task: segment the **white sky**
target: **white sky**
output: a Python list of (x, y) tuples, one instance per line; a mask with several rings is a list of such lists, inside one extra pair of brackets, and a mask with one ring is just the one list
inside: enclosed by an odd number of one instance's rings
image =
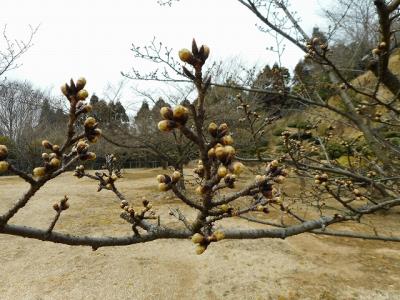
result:
[[(274, 62), (277, 58), (265, 48), (274, 46), (274, 42), (256, 28), (257, 18), (246, 8), (234, 0), (182, 0), (171, 7), (160, 7), (155, 0), (98, 0), (94, 1), (72, 0), (2, 0), (1, 6), (3, 11), (0, 25), (7, 24), (8, 32), (11, 37), (22, 39), (28, 34), (29, 25), (41, 25), (34, 39), (34, 46), (19, 60), (23, 65), (18, 69), (7, 74), (9, 78), (27, 79), (36, 86), (58, 92), (58, 87), (68, 79), (83, 76), (87, 78), (89, 92), (101, 95), (108, 83), (115, 84), (122, 79), (119, 71), (128, 71), (134, 64), (137, 69), (149, 70), (141, 62), (134, 59), (130, 49), (132, 44), (145, 45), (155, 37), (160, 41), (177, 51), (181, 48), (190, 48), (191, 39), (195, 37), (199, 44), (207, 44), (211, 50), (210, 59), (216, 59), (238, 57), (247, 63), (263, 65)], [(292, 0), (292, 9), (297, 10), (303, 21), (303, 26), (309, 33), (314, 25), (324, 25), (319, 15), (319, 6), (316, 0)], [(303, 55), (297, 49), (289, 45), (282, 59), (285, 65), (292, 68)], [(124, 93), (123, 105), (130, 105), (136, 97), (128, 93)]]

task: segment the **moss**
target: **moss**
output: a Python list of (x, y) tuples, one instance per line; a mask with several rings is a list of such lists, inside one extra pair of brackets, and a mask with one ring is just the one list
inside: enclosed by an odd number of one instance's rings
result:
[(289, 122), (287, 126), (291, 128), (305, 129), (309, 129), (311, 128), (311, 124), (307, 121), (300, 120), (296, 121), (293, 121)]
[(390, 138), (389, 141), (393, 144), (397, 146), (400, 146), (400, 137), (392, 137), (394, 138)]
[(384, 136), (386, 138), (400, 138), (400, 132), (393, 131), (389, 131), (385, 133)]
[(281, 136), (281, 135), (286, 129), (287, 128), (281, 127), (276, 129), (272, 132), (273, 137), (274, 136)]
[(347, 149), (342, 145), (337, 143), (331, 143), (326, 146), (326, 151), (328, 152), (329, 156), (331, 159), (335, 159), (339, 158), (345, 154), (347, 153)]

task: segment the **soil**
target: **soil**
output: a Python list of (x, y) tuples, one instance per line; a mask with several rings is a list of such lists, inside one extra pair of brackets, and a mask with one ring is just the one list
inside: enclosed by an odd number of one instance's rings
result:
[[(204, 254), (199, 256), (194, 253), (194, 245), (188, 240), (163, 240), (123, 247), (101, 248), (95, 251), (88, 247), (73, 247), (0, 234), (0, 299), (232, 299), (400, 299), (400, 243), (377, 241), (368, 241), (308, 234), (304, 234), (284, 240), (276, 239), (244, 240), (225, 240), (211, 245)], [(119, 217), (120, 209), (114, 195), (108, 191), (97, 192), (96, 183), (88, 179), (78, 179), (67, 173), (48, 184), (12, 219), (11, 223), (47, 228), (54, 214), (52, 204), (67, 194), (71, 208), (64, 212), (56, 226), (55, 231), (92, 235), (119, 235), (130, 234), (130, 227)], [(120, 188), (131, 200), (141, 202), (143, 195), (148, 198), (162, 217), (161, 222), (165, 224), (177, 222), (168, 213), (168, 207), (178, 207), (189, 217), (193, 215), (190, 210), (168, 194), (159, 195), (154, 177), (160, 171), (140, 169), (127, 172), (119, 184)], [(4, 212), (27, 188), (27, 184), (15, 177), (0, 177), (0, 212)], [(376, 216), (384, 228), (389, 228), (391, 233), (400, 235), (400, 213)], [(251, 226), (246, 220), (229, 220), (226, 225)]]

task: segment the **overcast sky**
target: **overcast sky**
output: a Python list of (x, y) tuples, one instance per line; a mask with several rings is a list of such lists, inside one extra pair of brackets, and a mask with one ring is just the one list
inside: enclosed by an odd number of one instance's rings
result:
[[(2, 0), (2, 12), (1, 25), (7, 24), (9, 35), (15, 38), (24, 39), (29, 31), (29, 25), (40, 27), (34, 39), (34, 46), (19, 60), (23, 65), (18, 69), (7, 74), (9, 78), (27, 79), (39, 87), (49, 89), (58, 93), (59, 86), (68, 79), (83, 76), (87, 78), (89, 91), (101, 96), (108, 83), (115, 84), (122, 79), (120, 71), (128, 71), (133, 64), (138, 69), (148, 70), (145, 65), (134, 59), (130, 50), (132, 44), (145, 45), (155, 37), (166, 45), (178, 50), (184, 47), (190, 48), (191, 39), (195, 37), (199, 44), (206, 43), (211, 49), (210, 58), (216, 59), (237, 57), (250, 65), (256, 63), (262, 65), (275, 62), (276, 58), (271, 52), (266, 51), (267, 47), (274, 46), (273, 42), (266, 34), (259, 31), (255, 25), (259, 21), (246, 8), (234, 0), (182, 0), (171, 7), (160, 7), (155, 0), (98, 0), (94, 1), (70, 0)], [(302, 19), (304, 28), (311, 32), (312, 26), (323, 25), (317, 0), (292, 0), (292, 8), (297, 11)], [(292, 68), (303, 55), (297, 49), (288, 45), (283, 57), (284, 64)], [(135, 97), (125, 91), (123, 102), (127, 106)], [(129, 81), (125, 89), (129, 89)]]

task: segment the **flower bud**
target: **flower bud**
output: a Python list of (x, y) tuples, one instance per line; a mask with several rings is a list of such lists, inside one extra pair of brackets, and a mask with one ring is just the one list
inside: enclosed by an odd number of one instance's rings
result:
[(163, 191), (164, 192), (169, 190), (169, 185), (165, 183), (159, 183), (158, 187), (160, 191)]
[(219, 136), (224, 136), (228, 131), (228, 125), (226, 123), (222, 123), (218, 128), (218, 132)]
[(179, 105), (175, 107), (173, 111), (173, 117), (174, 121), (178, 122), (182, 124), (185, 124), (188, 119), (189, 113), (187, 108), (181, 105)]
[(275, 168), (279, 166), (279, 164), (278, 160), (273, 160), (273, 162), (272, 160), (270, 164), (272, 168), (273, 166)]
[(61, 206), (60, 208), (63, 210), (67, 210), (70, 206), (69, 203), (65, 202), (63, 202), (62, 201)]
[(87, 90), (83, 89), (81, 90), (77, 93), (77, 99), (80, 100), (85, 100), (89, 95)]
[(91, 129), (92, 128), (96, 125), (96, 119), (92, 117), (88, 117), (85, 121), (84, 123), (84, 127)]
[(377, 48), (375, 48), (372, 50), (372, 54), (378, 56), (381, 54), (381, 50)]
[(323, 173), (320, 177), (323, 181), (327, 181), (329, 176), (328, 175), (327, 173)]
[(385, 50), (387, 45), (386, 42), (381, 42), (378, 47), (380, 50)]
[(9, 167), (9, 163), (5, 161), (0, 161), (0, 173), (6, 172), (7, 171)]
[(215, 148), (215, 154), (218, 159), (222, 161), (226, 159), (227, 153), (225, 151), (225, 147), (220, 146)]
[(208, 127), (208, 131), (212, 137), (216, 137), (217, 135), (218, 129), (218, 125), (216, 123), (212, 122), (213, 123), (210, 123)]
[(211, 158), (211, 159), (216, 157), (215, 153), (215, 149), (214, 148), (210, 148), (212, 149), (209, 149), (208, 153), (208, 157)]
[(76, 88), (79, 90), (83, 89), (85, 87), (86, 83), (86, 79), (84, 77), (80, 77), (76, 82)]
[(240, 162), (233, 162), (230, 167), (231, 170), (233, 174), (238, 175), (240, 175), (244, 170), (244, 165)]
[(202, 234), (198, 233), (195, 233), (192, 237), (191, 239), (193, 243), (198, 244), (202, 243), (205, 239), (205, 238)]
[(265, 181), (267, 178), (265, 175), (256, 175), (255, 179), (257, 183), (261, 183)]
[(43, 167), (38, 167), (33, 170), (33, 175), (36, 177), (43, 177), (46, 173), (46, 169)]
[(86, 113), (88, 113), (92, 111), (93, 109), (92, 105), (88, 104), (83, 108), (83, 112)]
[(226, 204), (222, 204), (220, 207), (220, 209), (224, 212), (228, 212), (230, 209), (229, 205)]
[(284, 182), (285, 178), (284, 176), (280, 175), (276, 177), (275, 176), (274, 181), (279, 184), (280, 184)]
[(60, 146), (58, 145), (54, 145), (53, 144), (52, 149), (54, 152), (59, 152), (60, 148)]
[(80, 140), (76, 145), (76, 149), (78, 153), (82, 153), (83, 151), (87, 149), (88, 146), (86, 142), (82, 140)]
[(57, 158), (54, 158), (50, 160), (49, 165), (53, 168), (57, 168), (61, 165), (61, 161)]
[(189, 50), (185, 48), (179, 51), (179, 58), (184, 62), (190, 63), (193, 58), (193, 55), (190, 50)]
[(318, 44), (320, 41), (320, 39), (316, 37), (314, 39), (313, 37), (312, 43), (314, 44)]
[(157, 178), (156, 176), (158, 182), (161, 183), (165, 183), (166, 179), (166, 177), (164, 175), (160, 174), (158, 176), (157, 174)]
[(220, 166), (218, 169), (217, 173), (220, 178), (223, 178), (227, 175), (228, 171), (226, 167), (224, 166)]
[(4, 145), (0, 145), (0, 160), (3, 160), (7, 158), (8, 154), (8, 148)]
[(42, 142), (42, 146), (47, 149), (51, 149), (52, 151), (52, 144), (47, 140), (43, 140)]
[(60, 209), (60, 207), (58, 203), (54, 203), (53, 205), (53, 209), (58, 212)]
[(198, 186), (195, 191), (196, 191), (197, 194), (202, 195), (205, 193), (205, 187), (201, 186)]
[(234, 157), (236, 152), (235, 151), (234, 147), (233, 147), (229, 145), (224, 147), (224, 151), (226, 154), (226, 156), (229, 160), (233, 158)]
[(227, 135), (221, 138), (221, 143), (224, 145), (232, 145), (234, 141), (233, 140), (232, 136), (231, 135)]
[(63, 84), (60, 89), (61, 89), (62, 93), (66, 96), (68, 96), (68, 91), (67, 84)]
[(204, 245), (197, 245), (196, 248), (196, 254), (199, 255), (200, 255), (205, 252), (206, 248), (206, 246)]
[(96, 137), (100, 137), (102, 134), (102, 130), (98, 128), (96, 128), (93, 132)]
[(85, 155), (87, 155), (87, 158), (85, 159), (90, 160), (95, 160), (96, 158), (96, 154), (93, 152), (89, 152)]
[(172, 181), (173, 182), (175, 183), (179, 181), (181, 177), (181, 173), (178, 171), (174, 171), (171, 177)]
[(221, 231), (217, 231), (213, 233), (213, 235), (216, 241), (219, 241), (225, 238), (225, 234)]
[(42, 159), (47, 161), (48, 159), (49, 161), (49, 154), (47, 153), (42, 153)]
[(168, 120), (172, 120), (173, 116), (173, 110), (169, 107), (162, 107), (160, 110), (160, 115), (161, 115), (163, 119)]
[(210, 49), (207, 45), (204, 45), (202, 46), (204, 50), (204, 54), (203, 59), (205, 60), (209, 57)]
[(167, 132), (172, 130), (176, 127), (176, 123), (174, 121), (168, 120), (163, 120), (158, 123), (158, 127), (160, 131)]

